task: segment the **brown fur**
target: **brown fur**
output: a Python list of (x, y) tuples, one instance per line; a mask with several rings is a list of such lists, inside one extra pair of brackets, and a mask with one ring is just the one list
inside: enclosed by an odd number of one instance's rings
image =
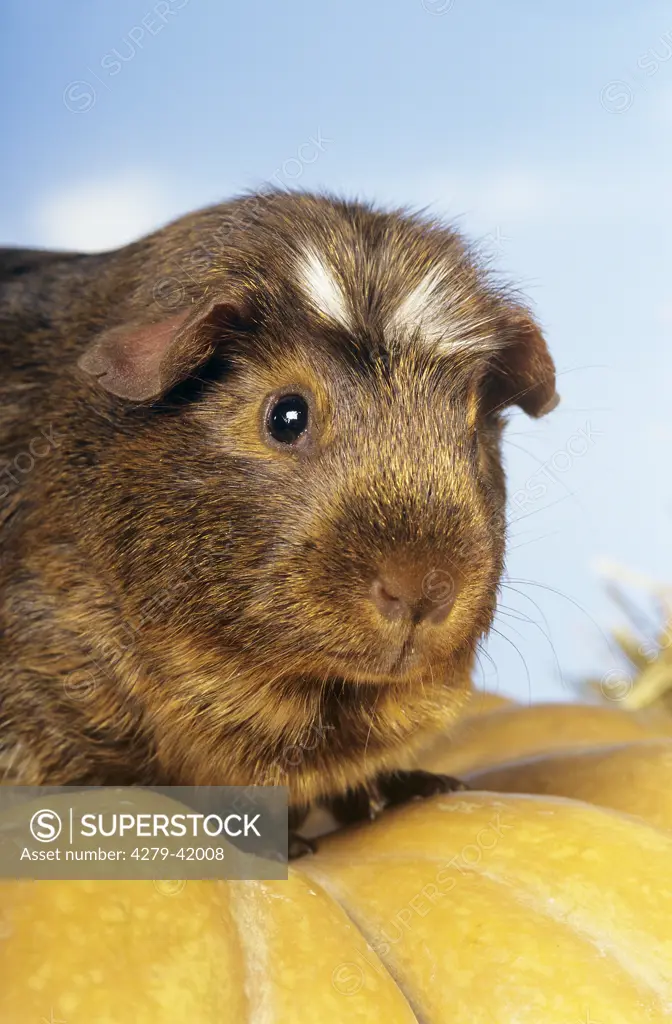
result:
[[(553, 365), (530, 314), (493, 286), (455, 232), (420, 218), (307, 195), (271, 194), (245, 198), (191, 215), (128, 247), (103, 255), (0, 252), (0, 455), (17, 482), (0, 473), (0, 741), (14, 778), (25, 783), (288, 783), (295, 804), (334, 794), (403, 764), (427, 734), (448, 728), (467, 696), (475, 647), (491, 623), (505, 547), (504, 484), (499, 448), (502, 407), (516, 401), (533, 414), (543, 412), (554, 394)], [(456, 605), (442, 626), (416, 625), (410, 656), (411, 627), (377, 618), (367, 591), (380, 563), (400, 556), (460, 582)], [(428, 270), (442, 266), (447, 332), (477, 345), (438, 352), (418, 337), (399, 338), (384, 328), (396, 306)], [(296, 255), (307, 242), (328, 255), (357, 321), (348, 333), (308, 308), (292, 272)], [(285, 385), (309, 393), (317, 435), (302, 454), (271, 449), (262, 438), (259, 413), (267, 395)], [(118, 361), (145, 337), (153, 374)], [(161, 347), (160, 366), (150, 349)]]

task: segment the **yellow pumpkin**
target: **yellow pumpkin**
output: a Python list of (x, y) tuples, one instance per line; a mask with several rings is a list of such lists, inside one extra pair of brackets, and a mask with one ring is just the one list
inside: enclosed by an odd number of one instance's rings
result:
[(389, 1024), (657, 1024), (672, 1020), (672, 739), (660, 723), (637, 719), (608, 708), (525, 708), (479, 706), (452, 740), (433, 750), (429, 758), (436, 769), (461, 764), (475, 784), (503, 792), (472, 791), (414, 803), (361, 828), (325, 839), (318, 854), (292, 866), (288, 882), (6, 882), (0, 884), (0, 1021), (4, 1024), (282, 1024), (327, 1024), (350, 1021)]

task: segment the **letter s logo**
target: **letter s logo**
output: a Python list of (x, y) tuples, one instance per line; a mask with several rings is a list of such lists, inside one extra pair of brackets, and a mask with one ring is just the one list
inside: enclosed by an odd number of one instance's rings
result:
[(30, 821), (30, 829), (31, 833), (36, 840), (40, 842), (52, 842), (58, 838), (62, 830), (62, 823), (58, 813), (48, 809), (44, 809), (34, 813)]

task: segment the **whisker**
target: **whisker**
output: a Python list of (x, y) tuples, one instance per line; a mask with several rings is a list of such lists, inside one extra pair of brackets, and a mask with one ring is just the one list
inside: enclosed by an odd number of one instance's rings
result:
[(514, 545), (509, 545), (508, 551), (513, 551), (539, 541), (548, 539), (561, 533), (560, 529), (544, 535), (540, 537), (535, 537), (522, 543)]
[(530, 672), (524, 657), (514, 642), (507, 637), (499, 630), (494, 627), (491, 627), (491, 632), (498, 636), (512, 647), (516, 652), (524, 667), (528, 686), (528, 697), (531, 704), (532, 700), (532, 688)]
[(540, 583), (533, 581), (506, 576), (502, 578), (501, 586), (507, 586), (515, 592), (515, 588), (509, 586), (512, 584), (518, 584), (522, 586), (529, 586), (544, 590), (567, 601), (587, 618), (602, 638), (611, 654), (615, 653), (616, 649), (614, 640), (603, 629), (592, 616), (577, 600), (549, 585)]
[(483, 688), (493, 689), (487, 686), (486, 672), (480, 659), (485, 657), (494, 671), (495, 679), (495, 689), (499, 689), (499, 672), (496, 663), (491, 655), (483, 645), (483, 641), (479, 641), (476, 648), (476, 660), (481, 672), (482, 682)]
[(516, 609), (506, 606), (502, 604), (498, 604), (497, 609), (498, 614), (504, 614), (521, 622), (534, 625), (536, 624), (532, 618), (524, 612), (520, 612)]
[(376, 697), (373, 708), (369, 714), (369, 726), (364, 747), (363, 756), (365, 762), (369, 743), (373, 727), (378, 704), (383, 689), (380, 689)]
[[(561, 666), (559, 657), (552, 639), (550, 625), (545, 614), (539, 605), (529, 596), (520, 592), (513, 587), (507, 585), (507, 589), (511, 590), (519, 596), (533, 604), (535, 608), (541, 616), (546, 628), (544, 629), (541, 624), (530, 616), (525, 616), (530, 625), (537, 629), (541, 634), (548, 645), (552, 654), (558, 678), (563, 688), (567, 686)], [(507, 608), (508, 614), (512, 614), (512, 610)]]
[(560, 503), (576, 496), (574, 492), (569, 492), (561, 497), (531, 512), (525, 514), (514, 519), (507, 518), (506, 522), (507, 526), (514, 525), (514, 524), (541, 512), (551, 508)]

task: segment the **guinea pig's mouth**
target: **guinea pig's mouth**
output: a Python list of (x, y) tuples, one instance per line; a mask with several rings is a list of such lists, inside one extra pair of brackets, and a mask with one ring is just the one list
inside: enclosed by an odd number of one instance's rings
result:
[(473, 606), (467, 609), (467, 615), (457, 604), (454, 609), (455, 619), (437, 627), (420, 623), (399, 623), (384, 635), (375, 637), (370, 633), (361, 635), (361, 648), (356, 642), (351, 646), (335, 649), (328, 643), (318, 643), (307, 658), (311, 663), (308, 673), (316, 679), (337, 676), (346, 683), (357, 684), (416, 686), (450, 684), (455, 671), (462, 672), (465, 664), (473, 657), (479, 639), (487, 632), (495, 605), (483, 602), (478, 615), (473, 614)]
[(411, 683), (446, 669), (449, 663), (449, 658), (444, 656), (440, 659), (432, 658), (410, 636), (395, 650), (391, 650), (377, 657), (358, 657), (353, 655), (335, 654), (328, 657), (329, 671), (343, 679), (345, 683), (383, 685), (388, 684)]

